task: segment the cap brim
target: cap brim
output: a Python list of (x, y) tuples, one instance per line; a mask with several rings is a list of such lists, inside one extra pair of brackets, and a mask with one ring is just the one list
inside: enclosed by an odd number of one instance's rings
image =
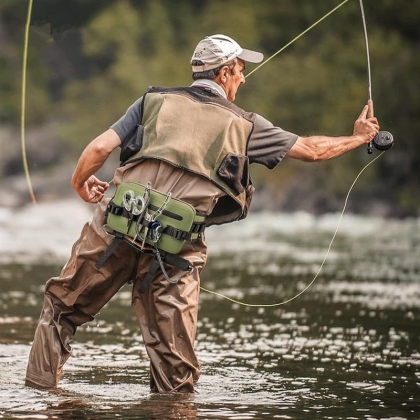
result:
[(247, 62), (256, 63), (260, 63), (263, 59), (264, 57), (262, 53), (250, 50), (244, 49), (242, 49), (242, 52), (237, 57)]

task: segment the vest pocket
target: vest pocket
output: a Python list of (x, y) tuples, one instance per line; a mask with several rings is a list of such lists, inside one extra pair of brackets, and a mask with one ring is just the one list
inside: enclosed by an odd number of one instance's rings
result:
[(241, 155), (236, 155), (232, 153), (228, 153), (222, 161), (217, 171), (217, 173), (222, 180), (238, 194), (242, 194), (248, 186), (249, 182), (249, 160), (247, 156)]

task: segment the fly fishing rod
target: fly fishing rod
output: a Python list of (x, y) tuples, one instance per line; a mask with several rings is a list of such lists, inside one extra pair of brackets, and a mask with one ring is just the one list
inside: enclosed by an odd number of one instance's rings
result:
[[(200, 286), (202, 290), (220, 297), (242, 306), (263, 308), (280, 306), (289, 303), (297, 298), (307, 291), (313, 284), (318, 277), (327, 259), (333, 243), (337, 234), (346, 209), (348, 200), (351, 192), (355, 184), (365, 170), (380, 157), (387, 150), (391, 148), (394, 142), (393, 135), (387, 131), (381, 131), (369, 142), (367, 151), (370, 155), (373, 151), (373, 146), (383, 152), (372, 160), (359, 172), (348, 191), (340, 217), (324, 258), (312, 280), (299, 292), (290, 298), (277, 303), (267, 304), (256, 304), (239, 301), (217, 292), (205, 288)], [(370, 63), (370, 58), (367, 29), (363, 4), (363, 0), (359, 0), (360, 7), (362, 18), (366, 48), (368, 81), (368, 104), (369, 108), (367, 117), (371, 119), (374, 115), (374, 111), (372, 95), (371, 68)], [(344, 0), (343, 2), (316, 22), (257, 67), (248, 76), (257, 70), (268, 61), (282, 51), (340, 7), (345, 4), (348, 0)]]
[[(368, 102), (369, 108), (367, 116), (368, 118), (372, 118), (374, 115), (374, 110), (372, 94), (371, 68), (370, 63), (370, 57), (368, 37), (366, 21), (365, 15), (364, 11), (363, 0), (359, 0), (360, 7), (364, 32), (364, 37), (365, 41), (367, 62), (368, 86)], [(378, 150), (384, 151), (387, 150), (393, 146), (394, 142), (393, 136), (390, 132), (386, 131), (379, 131), (373, 139), (368, 145), (367, 150), (368, 154), (372, 154), (374, 145)]]

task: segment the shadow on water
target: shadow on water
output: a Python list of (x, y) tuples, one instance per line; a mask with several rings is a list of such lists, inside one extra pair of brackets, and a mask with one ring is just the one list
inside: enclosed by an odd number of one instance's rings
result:
[[(37, 258), (24, 262), (5, 261), (0, 267), (0, 418), (166, 419), (258, 419), (262, 418), (295, 419), (420, 419), (418, 398), (420, 383), (420, 348), (418, 327), (420, 316), (420, 237), (418, 221), (391, 221), (347, 217), (319, 278), (303, 295), (287, 304), (269, 308), (251, 308), (202, 292), (196, 349), (202, 365), (202, 374), (194, 395), (157, 395), (149, 393), (148, 360), (131, 307), (131, 286), (124, 287), (92, 322), (79, 329), (59, 390), (48, 392), (24, 387), (23, 381), (30, 345), (41, 306), (43, 286), (48, 278), (57, 274), (62, 263), (36, 263)], [(296, 214), (252, 216), (246, 221), (223, 228), (210, 228), (207, 234), (211, 255), (202, 280), (203, 286), (244, 302), (270, 304), (288, 299), (298, 293), (311, 281), (324, 257), (338, 218), (332, 215), (320, 218)]]

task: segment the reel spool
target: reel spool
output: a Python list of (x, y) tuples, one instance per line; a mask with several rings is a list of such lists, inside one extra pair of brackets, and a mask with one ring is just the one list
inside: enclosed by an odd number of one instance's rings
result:
[(368, 146), (367, 150), (369, 155), (373, 152), (373, 146), (374, 144), (375, 148), (381, 151), (384, 151), (389, 149), (393, 146), (394, 142), (393, 136), (390, 132), (386, 131), (380, 131), (368, 145)]
[(390, 132), (386, 131), (381, 131), (374, 137), (373, 142), (373, 144), (377, 149), (382, 151), (390, 149), (393, 146), (394, 142), (393, 136)]

